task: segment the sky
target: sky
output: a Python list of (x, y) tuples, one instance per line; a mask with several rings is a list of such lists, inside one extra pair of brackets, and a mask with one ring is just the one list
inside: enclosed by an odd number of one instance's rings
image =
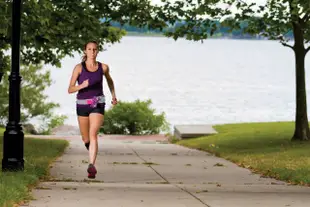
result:
[[(264, 5), (265, 4), (267, 0), (244, 0), (242, 1), (250, 3), (254, 2), (258, 5)], [(162, 0), (152, 0), (150, 1), (154, 4), (158, 4), (159, 3), (160, 5), (161, 1)], [(173, 2), (175, 0), (168, 0)]]
[[(268, 0), (244, 0), (242, 1), (249, 2), (257, 2), (257, 4), (262, 4), (266, 2)], [(154, 3), (156, 3), (156, 4), (161, 2), (161, 0), (150, 0)]]
[[(257, 9), (258, 7), (256, 6), (265, 5), (268, 0), (241, 0), (248, 3), (251, 3), (255, 2), (256, 4), (257, 5), (253, 7), (253, 9)], [(233, 14), (237, 12), (238, 10), (233, 6), (229, 8), (230, 10)], [(159, 4), (159, 5), (161, 4), (161, 0), (151, 0), (152, 4)], [(221, 6), (219, 7), (223, 8), (227, 8), (227, 5), (223, 5), (223, 7)], [(169, 0), (167, 1), (173, 2), (176, 0)], [(198, 1), (196, 0), (192, 0), (196, 2)], [(184, 1), (186, 0), (182, 0)]]

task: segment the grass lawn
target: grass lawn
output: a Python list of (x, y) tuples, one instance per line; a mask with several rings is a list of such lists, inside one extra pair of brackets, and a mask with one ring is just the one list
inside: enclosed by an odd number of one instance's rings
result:
[(293, 184), (306, 185), (310, 186), (310, 142), (292, 142), (291, 140), (294, 130), (294, 122), (274, 122), (272, 123), (258, 123), (236, 124), (217, 125), (213, 127), (220, 133), (215, 135), (185, 140), (181, 140), (175, 143), (185, 146), (210, 152), (218, 156), (231, 161), (243, 167), (251, 169), (254, 172), (288, 182)]
[[(18, 172), (14, 173), (10, 172), (5, 172), (5, 173), (0, 170), (0, 206), (6, 207), (13, 206), (13, 204), (22, 202), (22, 201), (31, 199), (31, 195), (29, 191), (29, 187), (33, 187), (37, 184), (39, 180), (46, 178), (48, 176), (49, 168), (49, 164), (53, 161), (64, 152), (64, 149), (68, 146), (68, 142), (63, 140), (45, 140), (25, 138), (24, 143), (24, 150), (25, 168), (24, 172)], [(0, 157), (2, 161), (3, 140), (2, 136), (3, 130), (0, 129)]]

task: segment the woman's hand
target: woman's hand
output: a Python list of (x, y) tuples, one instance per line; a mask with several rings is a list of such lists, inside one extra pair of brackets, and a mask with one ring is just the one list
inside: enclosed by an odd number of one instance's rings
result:
[(89, 80), (87, 79), (88, 80), (84, 80), (81, 85), (81, 87), (82, 89), (88, 87), (89, 85)]
[(111, 105), (112, 103), (112, 105), (116, 105), (118, 102), (117, 103), (117, 98), (116, 97), (112, 97)]

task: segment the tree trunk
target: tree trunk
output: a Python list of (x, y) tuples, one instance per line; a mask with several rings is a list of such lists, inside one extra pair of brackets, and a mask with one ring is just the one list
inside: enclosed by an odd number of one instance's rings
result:
[(294, 24), (294, 30), (295, 46), (294, 44), (296, 75), (296, 108), (295, 127), (295, 131), (292, 140), (310, 140), (310, 134), (308, 122), (307, 111), (306, 87), (305, 78), (305, 59), (306, 51), (304, 45), (304, 39), (302, 31), (300, 25)]

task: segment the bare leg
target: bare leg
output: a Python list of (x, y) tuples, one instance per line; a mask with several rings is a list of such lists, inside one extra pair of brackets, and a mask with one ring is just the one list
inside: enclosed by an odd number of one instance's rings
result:
[(101, 126), (103, 122), (104, 118), (105, 117), (101, 114), (97, 113), (91, 113), (89, 117), (90, 123), (89, 133), (90, 143), (89, 154), (90, 164), (91, 164), (95, 165), (98, 149), (98, 133)]
[(89, 143), (90, 140), (89, 135), (89, 117), (82, 116), (78, 116), (78, 120), (80, 132), (81, 133), (82, 139), (84, 143)]

